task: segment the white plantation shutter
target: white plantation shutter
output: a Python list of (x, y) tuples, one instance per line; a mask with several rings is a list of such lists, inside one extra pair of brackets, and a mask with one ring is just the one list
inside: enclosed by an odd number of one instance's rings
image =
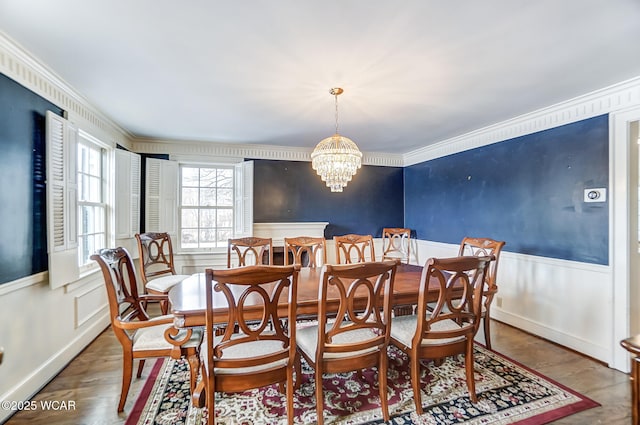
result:
[(175, 161), (164, 160), (152, 158), (146, 158), (145, 229), (146, 232), (168, 232), (175, 241), (177, 233), (177, 213), (178, 207), (177, 198), (179, 172), (178, 163)]
[(140, 232), (140, 207), (141, 185), (140, 187), (141, 179), (141, 159), (140, 155), (131, 153), (131, 159), (130, 177), (131, 179), (130, 214), (131, 237), (135, 235), (135, 234)]
[(119, 149), (115, 150), (115, 203), (114, 207), (115, 215), (115, 219), (116, 239), (126, 239), (133, 238), (135, 234), (139, 232), (140, 184), (140, 155)]
[(51, 288), (56, 288), (77, 280), (79, 276), (77, 242), (77, 184), (76, 165), (77, 131), (67, 120), (47, 110), (46, 117), (47, 171), (47, 223), (48, 229), (49, 281)]
[(161, 160), (147, 158), (146, 161), (145, 206), (145, 232), (155, 232), (160, 231), (160, 200)]
[(246, 161), (235, 165), (235, 195), (234, 218), (234, 237), (253, 236), (253, 161)]

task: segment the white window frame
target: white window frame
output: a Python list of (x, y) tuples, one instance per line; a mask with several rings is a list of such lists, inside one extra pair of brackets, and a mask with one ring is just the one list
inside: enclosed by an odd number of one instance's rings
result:
[[(237, 208), (236, 193), (236, 187), (238, 183), (238, 177), (235, 172), (234, 164), (214, 163), (199, 163), (179, 162), (178, 183), (178, 191), (179, 191), (177, 211), (178, 223), (178, 231), (177, 244), (182, 252), (212, 252), (221, 251), (226, 249), (226, 242), (218, 241), (218, 246), (210, 247), (186, 247), (183, 245), (182, 236), (183, 227), (182, 216), (183, 209), (214, 210), (229, 210), (231, 214), (231, 225), (227, 228), (225, 227), (221, 229), (228, 229), (230, 233), (230, 237), (235, 237), (236, 221), (235, 209)], [(219, 170), (228, 170), (231, 175), (232, 183), (230, 189), (232, 193), (232, 197), (230, 205), (199, 205), (183, 205), (183, 170), (186, 168), (195, 168), (200, 169), (205, 168)], [(202, 229), (199, 222), (196, 232), (199, 234)], [(217, 233), (220, 228), (214, 226), (213, 230)], [(198, 190), (204, 189), (204, 186), (197, 186)]]
[(253, 161), (243, 161), (242, 159), (205, 161), (182, 157), (178, 155), (172, 156), (172, 160), (146, 158), (145, 188), (145, 232), (166, 232), (170, 234), (173, 241), (174, 250), (179, 253), (212, 252), (224, 252), (226, 248), (198, 248), (182, 249), (179, 226), (180, 202), (180, 180), (179, 165), (213, 167), (234, 167), (234, 198), (233, 237), (251, 236), (253, 232)]
[[(109, 189), (111, 176), (108, 171), (109, 157), (108, 147), (97, 139), (82, 130), (79, 130), (78, 145), (78, 150), (83, 145), (95, 151), (99, 150), (101, 159), (100, 176), (101, 198), (99, 202), (85, 201), (81, 200), (82, 194), (82, 182), (80, 164), (81, 159), (78, 154), (77, 162), (78, 186), (78, 211), (77, 215), (78, 241), (78, 265), (80, 273), (82, 274), (97, 268), (97, 264), (93, 261), (89, 259), (84, 263), (82, 263), (83, 255), (83, 247), (82, 240), (83, 236), (88, 236), (81, 233), (82, 207), (96, 207), (102, 210), (102, 218), (103, 228), (98, 232), (91, 232), (92, 235), (103, 234), (103, 242), (100, 246), (96, 246), (96, 249), (108, 247), (110, 239), (110, 202)], [(94, 252), (87, 252), (89, 257)]]

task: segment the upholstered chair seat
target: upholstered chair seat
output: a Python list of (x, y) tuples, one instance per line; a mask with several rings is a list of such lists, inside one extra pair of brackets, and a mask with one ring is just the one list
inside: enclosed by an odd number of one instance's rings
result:
[[(164, 335), (168, 325), (164, 323), (153, 326), (137, 329), (132, 337), (133, 344), (132, 351), (164, 350), (171, 350), (174, 346), (167, 341)], [(183, 348), (197, 348), (201, 342), (203, 334), (202, 329), (194, 329), (189, 340), (182, 345)], [(187, 331), (181, 330), (175, 338), (180, 341), (184, 336)], [(163, 317), (169, 317), (168, 315), (155, 318), (156, 321)], [(151, 319), (147, 322), (153, 322), (155, 319)]]
[[(408, 315), (404, 316), (399, 316), (394, 318), (391, 323), (391, 337), (398, 342), (403, 344), (408, 348), (412, 348), (412, 340), (416, 332), (417, 324), (417, 316), (413, 315)], [(437, 322), (431, 327), (431, 331), (436, 332), (460, 330), (462, 327), (452, 320), (445, 320)], [(448, 344), (465, 340), (465, 336), (450, 338), (423, 338), (420, 345), (427, 345)]]
[(168, 293), (170, 289), (178, 283), (190, 277), (190, 275), (175, 274), (177, 275), (167, 275), (150, 280), (148, 282), (146, 285), (146, 289), (152, 292), (154, 291), (160, 293)]
[[(285, 348), (282, 341), (274, 340), (253, 340), (231, 346), (223, 350), (223, 355), (217, 359), (226, 361), (233, 360), (239, 361), (255, 357), (272, 355), (281, 352)], [(289, 360), (285, 358), (276, 361), (248, 367), (231, 368), (217, 367), (214, 368), (214, 375), (244, 375), (263, 371), (285, 367)], [(205, 359), (208, 353), (205, 343), (201, 351), (202, 358)], [(222, 340), (222, 336), (214, 336), (214, 345), (217, 346)], [(242, 337), (242, 334), (232, 338), (232, 340)]]
[[(297, 330), (297, 339), (298, 349), (302, 351), (308, 356), (315, 356), (318, 342), (318, 326), (308, 326)], [(355, 344), (374, 340), (379, 338), (380, 334), (375, 332), (370, 329), (357, 329), (335, 335), (332, 341), (335, 344)], [(323, 356), (326, 359), (335, 359), (360, 356), (370, 352), (374, 352), (378, 351), (378, 347), (370, 347), (364, 350), (344, 352), (325, 352)], [(327, 331), (332, 327), (331, 323), (326, 326)], [(349, 324), (344, 325), (349, 327)]]

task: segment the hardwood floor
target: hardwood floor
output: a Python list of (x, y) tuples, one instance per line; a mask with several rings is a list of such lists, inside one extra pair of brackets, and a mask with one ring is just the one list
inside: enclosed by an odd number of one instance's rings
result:
[[(152, 367), (153, 360), (147, 362), (142, 378), (133, 380), (124, 413), (119, 415), (116, 411), (121, 382), (121, 348), (110, 329), (106, 330), (32, 399), (38, 402), (71, 400), (75, 402), (76, 408), (68, 411), (42, 410), (17, 412), (6, 425), (35, 424), (123, 424), (137, 397)], [(587, 410), (557, 421), (553, 424), (627, 424), (631, 423), (630, 388), (628, 375), (609, 368), (600, 363), (554, 344), (523, 332), (510, 326), (492, 321), (493, 348), (497, 351), (599, 402), (602, 406)]]

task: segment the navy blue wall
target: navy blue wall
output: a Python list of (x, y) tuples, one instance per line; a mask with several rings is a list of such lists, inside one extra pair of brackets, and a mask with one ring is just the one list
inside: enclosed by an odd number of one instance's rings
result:
[(46, 225), (45, 154), (45, 114), (48, 109), (60, 115), (64, 111), (0, 73), (0, 236), (0, 284), (47, 270), (48, 265)]
[(507, 242), (504, 250), (521, 253), (598, 264), (608, 264), (609, 222), (608, 203), (583, 203), (584, 188), (608, 188), (608, 115), (597, 117), (422, 163), (405, 168), (405, 225), (415, 230), (419, 239), (458, 244), (464, 236), (489, 237)]
[(330, 222), (325, 231), (326, 238), (349, 233), (370, 234), (380, 238), (383, 227), (402, 227), (404, 219), (403, 196), (403, 170), (399, 167), (363, 166), (342, 193), (332, 193), (312, 168), (310, 162), (254, 160), (254, 219), (255, 223), (274, 222), (302, 222), (325, 221)]

